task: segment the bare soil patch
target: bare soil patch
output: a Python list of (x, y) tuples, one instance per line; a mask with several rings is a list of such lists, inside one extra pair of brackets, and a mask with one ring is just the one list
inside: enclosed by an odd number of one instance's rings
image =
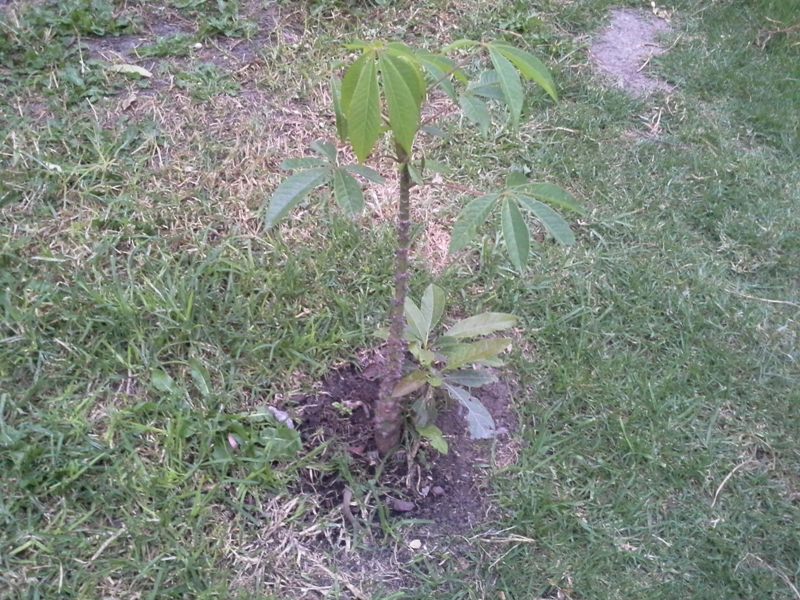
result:
[(596, 69), (615, 85), (633, 96), (644, 97), (655, 92), (670, 92), (674, 90), (673, 86), (647, 72), (651, 59), (664, 54), (666, 50), (659, 42), (659, 37), (671, 30), (669, 22), (643, 11), (630, 9), (616, 9), (611, 12), (611, 22), (594, 41), (590, 50), (590, 58)]
[[(459, 406), (453, 402), (445, 402), (436, 423), (444, 434), (449, 446), (448, 454), (442, 455), (426, 447), (420, 447), (412, 458), (402, 452), (388, 460), (380, 477), (381, 484), (387, 491), (385, 497), (376, 500), (384, 503), (390, 511), (406, 517), (425, 521), (414, 528), (416, 538), (435, 540), (440, 535), (465, 535), (490, 518), (493, 510), (487, 499), (488, 473), (494, 456), (503, 460), (515, 454), (511, 439), (518, 426), (511, 402), (512, 394), (510, 384), (500, 382), (472, 391), (482, 401), (496, 421), (500, 437), (492, 442), (472, 440)], [(307, 443), (319, 444), (329, 442), (351, 459), (351, 468), (354, 473), (365, 478), (374, 477), (379, 463), (372, 436), (372, 405), (378, 393), (381, 358), (375, 354), (363, 364), (349, 366), (330, 373), (322, 383), (320, 390), (312, 396), (296, 399), (302, 424), (300, 429)], [(330, 482), (329, 501), (335, 504), (345, 500), (345, 482)]]
[(474, 554), (495, 560), (496, 543), (512, 541), (493, 531), (489, 522), (498, 516), (488, 494), (490, 468), (509, 464), (516, 458), (518, 443), (512, 437), (519, 424), (511, 405), (512, 386), (501, 382), (474, 392), (492, 413), (501, 434), (497, 440), (476, 442), (469, 438), (465, 421), (455, 405), (444, 405), (437, 421), (449, 444), (449, 454), (440, 455), (428, 447), (417, 448), (412, 460), (401, 451), (381, 466), (372, 438), (372, 404), (377, 395), (383, 363), (381, 353), (371, 353), (356, 362), (332, 371), (320, 382), (315, 393), (292, 398), (292, 419), (297, 422), (310, 461), (294, 491), (287, 496), (263, 498), (261, 511), (266, 520), (255, 537), (233, 551), (230, 558), (236, 574), (231, 588), (301, 600), (335, 597), (365, 600), (414, 589), (419, 578), (414, 569), (423, 568), (450, 577), (459, 572), (466, 583), (474, 577)]

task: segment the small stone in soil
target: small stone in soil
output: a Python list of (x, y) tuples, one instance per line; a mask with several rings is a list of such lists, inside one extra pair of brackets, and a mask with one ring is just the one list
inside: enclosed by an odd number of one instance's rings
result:
[(387, 498), (387, 503), (392, 510), (399, 512), (409, 512), (414, 510), (416, 506), (413, 502), (392, 498)]

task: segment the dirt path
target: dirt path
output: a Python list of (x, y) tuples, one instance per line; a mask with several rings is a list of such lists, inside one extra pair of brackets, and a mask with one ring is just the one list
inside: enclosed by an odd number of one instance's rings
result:
[(644, 97), (656, 92), (670, 92), (675, 89), (668, 83), (649, 74), (648, 69), (651, 59), (667, 52), (657, 38), (671, 30), (669, 23), (663, 19), (643, 11), (630, 9), (617, 9), (610, 12), (611, 20), (609, 24), (594, 41), (590, 50), (590, 58), (596, 69), (615, 85), (633, 96)]

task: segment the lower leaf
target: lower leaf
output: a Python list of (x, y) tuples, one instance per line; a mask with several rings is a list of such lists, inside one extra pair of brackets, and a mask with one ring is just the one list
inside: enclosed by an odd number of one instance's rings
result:
[(452, 398), (467, 410), (466, 419), (470, 435), (472, 439), (490, 439), (496, 437), (496, 425), (494, 419), (484, 405), (465, 390), (461, 388), (447, 384), (444, 385)]
[(447, 454), (449, 450), (448, 444), (443, 435), (442, 431), (435, 425), (430, 424), (424, 427), (417, 427), (417, 431), (420, 436), (428, 440), (433, 448), (442, 454)]

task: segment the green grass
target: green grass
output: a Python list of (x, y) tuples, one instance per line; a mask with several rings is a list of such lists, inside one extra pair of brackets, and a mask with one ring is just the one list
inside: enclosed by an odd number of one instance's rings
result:
[[(800, 279), (797, 34), (777, 34), (761, 49), (762, 32), (793, 24), (792, 2), (676, 3), (670, 53), (654, 61), (656, 71), (679, 88), (675, 95), (638, 101), (603, 86), (587, 67), (584, 37), (603, 24), (606, 2), (476, 2), (472, 11), (441, 9), (441, 2), (416, 2), (410, 19), (397, 19), (398, 2), (310, 2), (287, 5), (257, 68), (233, 73), (205, 67), (184, 42), (143, 45), (148, 60), (159, 60), (152, 83), (107, 74), (104, 59), (73, 43), (76, 35), (111, 40), (146, 28), (148, 5), (72, 2), (5, 12), (0, 50), (0, 557), (0, 597), (149, 598), (309, 597), (315, 584), (339, 599), (375, 584), (374, 598), (694, 598), (795, 598), (800, 581), (800, 368)], [(542, 243), (525, 275), (514, 274), (490, 233), (437, 279), (459, 311), (513, 311), (526, 324), (511, 366), (519, 382), (520, 450), (518, 461), (497, 474), (490, 497), (504, 512), (488, 532), (449, 552), (449, 541), (400, 565), (390, 557), (414, 527), (395, 521), (386, 539), (341, 550), (349, 535), (338, 514), (312, 493), (296, 494), (300, 474), (351, 476), (346, 459), (323, 448), (298, 452), (296, 436), (263, 411), (311, 388), (324, 373), (371, 346), (388, 304), (392, 253), (389, 226), (345, 222), (330, 204), (307, 206), (275, 235), (260, 231), (258, 210), (277, 180), (283, 151), (302, 154), (305, 142), (334, 132), (316, 80), (332, 72), (340, 41), (378, 36), (377, 18), (394, 34), (432, 44), (436, 14), (450, 27), (449, 37), (509, 29), (551, 61), (563, 99), (556, 106), (535, 95), (519, 136), (503, 131), (487, 140), (452, 121), (449, 140), (435, 143), (430, 157), (448, 162), (456, 182), (487, 187), (513, 166), (570, 189), (591, 208), (590, 216), (574, 224), (580, 243), (568, 251)], [(243, 45), (253, 33), (248, 3), (176, 3), (172, 6), (205, 42), (230, 36)], [(420, 258), (413, 286), (417, 295), (431, 278)], [(660, 137), (641, 135), (660, 108)], [(344, 30), (347, 11), (362, 18), (363, 29)], [(440, 206), (435, 213), (447, 221), (457, 207)], [(356, 490), (375, 490), (371, 482), (351, 482)]]

